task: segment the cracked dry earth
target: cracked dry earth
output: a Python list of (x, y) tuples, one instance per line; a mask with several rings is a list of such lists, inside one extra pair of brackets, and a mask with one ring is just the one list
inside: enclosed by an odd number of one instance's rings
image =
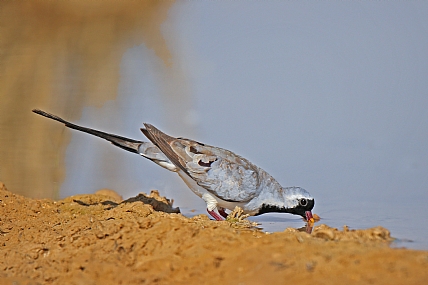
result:
[(391, 239), (388, 231), (381, 227), (364, 230), (334, 229), (325, 225), (315, 226), (311, 234), (291, 229), (271, 234), (267, 234), (238, 219), (238, 222), (212, 221), (204, 214), (189, 218), (180, 215), (169, 201), (154, 191), (149, 195), (142, 194), (122, 202), (117, 195), (94, 194), (73, 196), (60, 201), (31, 199), (11, 193), (0, 182), (0, 284), (427, 284), (428, 252), (403, 249), (393, 249), (388, 246)]

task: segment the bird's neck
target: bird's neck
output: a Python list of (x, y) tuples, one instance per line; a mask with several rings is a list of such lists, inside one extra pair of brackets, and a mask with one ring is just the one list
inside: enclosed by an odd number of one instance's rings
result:
[(277, 211), (278, 209), (283, 208), (289, 208), (284, 198), (286, 193), (284, 188), (270, 175), (266, 172), (260, 168), (259, 173), (259, 179), (260, 183), (259, 188), (259, 195), (250, 201), (246, 206), (256, 212), (253, 213), (257, 213), (262, 206), (266, 204), (267, 210), (270, 206), (273, 212), (275, 207)]

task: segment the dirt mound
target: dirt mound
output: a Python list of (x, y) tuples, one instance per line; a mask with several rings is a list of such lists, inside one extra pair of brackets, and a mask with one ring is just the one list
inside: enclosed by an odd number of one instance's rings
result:
[(122, 202), (119, 196), (97, 194), (72, 196), (60, 201), (29, 199), (10, 192), (0, 183), (0, 283), (5, 284), (252, 284), (344, 284), (359, 283), (398, 284), (424, 284), (428, 275), (428, 252), (402, 249), (391, 249), (388, 244), (391, 239), (388, 231), (381, 227), (365, 230), (339, 230), (323, 225), (314, 227), (312, 234), (291, 229), (276, 233), (266, 234), (241, 221), (237, 223), (212, 221), (204, 214), (189, 219), (181, 215), (168, 199), (161, 197), (154, 191), (149, 195), (142, 194)]

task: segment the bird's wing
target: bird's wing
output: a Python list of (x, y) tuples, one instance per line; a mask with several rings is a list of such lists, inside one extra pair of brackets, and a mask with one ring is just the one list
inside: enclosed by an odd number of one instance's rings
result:
[(226, 201), (237, 202), (245, 202), (250, 200), (258, 194), (260, 184), (258, 168), (247, 160), (227, 150), (202, 144), (192, 140), (181, 138), (175, 138), (167, 135), (151, 125), (145, 123), (146, 129), (142, 129), (143, 133), (165, 154), (171, 162), (181, 169), (199, 185), (214, 195)]

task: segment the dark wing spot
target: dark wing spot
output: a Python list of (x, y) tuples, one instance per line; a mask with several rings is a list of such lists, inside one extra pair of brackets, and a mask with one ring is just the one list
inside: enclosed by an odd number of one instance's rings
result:
[(198, 163), (200, 166), (207, 167), (211, 167), (212, 163), (216, 161), (216, 160), (211, 161), (207, 162), (207, 163), (200, 160), (199, 159)]
[(194, 146), (190, 146), (190, 152), (194, 153), (195, 154), (203, 154), (203, 153), (198, 151)]

